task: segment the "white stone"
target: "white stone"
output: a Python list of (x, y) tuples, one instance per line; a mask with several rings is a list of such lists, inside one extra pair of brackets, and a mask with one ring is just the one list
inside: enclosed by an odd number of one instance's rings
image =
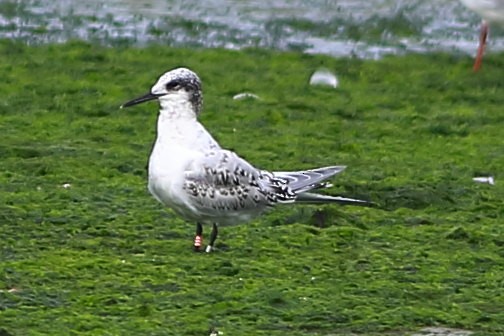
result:
[(233, 97), (234, 100), (241, 100), (249, 98), (254, 99), (259, 99), (261, 98), (257, 95), (252, 93), (247, 92), (243, 92), (235, 95)]
[(481, 183), (487, 183), (491, 185), (493, 185), (495, 184), (495, 180), (494, 180), (493, 176), (490, 176), (486, 177), (475, 177), (474, 176), (473, 181)]
[(310, 79), (310, 85), (322, 85), (329, 86), (335, 88), (339, 85), (337, 77), (333, 73), (326, 69), (319, 69), (313, 73)]

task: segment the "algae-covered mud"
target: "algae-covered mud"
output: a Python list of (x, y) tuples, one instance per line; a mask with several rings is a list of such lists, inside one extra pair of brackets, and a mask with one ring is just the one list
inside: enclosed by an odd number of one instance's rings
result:
[[(441, 54), (386, 57), (378, 62), (248, 49), (243, 51), (174, 49), (160, 46), (142, 49), (106, 48), (76, 42), (33, 47), (2, 40), (0, 52), (0, 335), (207, 335), (212, 327), (227, 335), (403, 335), (428, 327), (460, 328), (484, 335), (504, 334), (503, 280), (504, 276), (503, 176), (504, 66), (502, 53), (487, 56), (483, 72), (471, 73), (472, 58)], [(326, 206), (282, 207), (247, 225), (222, 228), (216, 254), (196, 254), (191, 249), (194, 228), (157, 203), (146, 191), (146, 164), (155, 134), (156, 103), (148, 103), (129, 110), (119, 110), (120, 104), (145, 92), (161, 72), (183, 64), (200, 74), (204, 84), (204, 111), (200, 119), (219, 141), (262, 168), (282, 170), (340, 164), (349, 166), (335, 181), (331, 193), (375, 201), (378, 208)], [(338, 89), (308, 86), (310, 74), (322, 66), (338, 75)], [(252, 92), (262, 99), (232, 100), (234, 94)], [(472, 178), (494, 176), (495, 185), (475, 182)]]

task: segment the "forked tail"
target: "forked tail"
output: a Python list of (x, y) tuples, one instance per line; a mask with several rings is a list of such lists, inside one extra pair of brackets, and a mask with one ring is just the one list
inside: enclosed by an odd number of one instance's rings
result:
[(296, 202), (303, 203), (317, 204), (326, 203), (337, 203), (343, 205), (371, 206), (374, 205), (372, 202), (356, 199), (348, 198), (337, 196), (331, 196), (305, 192), (305, 193), (298, 194), (297, 199), (296, 197)]
[(312, 193), (307, 191), (333, 186), (329, 183), (323, 181), (343, 171), (347, 167), (343, 166), (329, 166), (310, 170), (291, 172), (275, 172), (273, 173), (275, 177), (285, 180), (286, 183), (297, 196), (295, 202), (318, 204), (323, 203), (337, 203), (347, 205), (371, 206), (373, 203), (367, 201), (337, 196), (331, 196)]

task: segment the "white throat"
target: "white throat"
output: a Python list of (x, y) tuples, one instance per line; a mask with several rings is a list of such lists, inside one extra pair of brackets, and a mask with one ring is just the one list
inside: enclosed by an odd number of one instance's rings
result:
[(192, 104), (189, 99), (189, 93), (184, 90), (181, 90), (176, 92), (172, 92), (163, 96), (159, 97), (160, 109), (157, 124), (157, 144), (172, 144), (165, 146), (160, 146), (164, 151), (173, 146), (174, 143), (185, 146), (190, 146), (196, 140), (195, 130), (199, 129), (197, 115)]
[(161, 97), (159, 97), (160, 109), (160, 120), (169, 119), (173, 120), (177, 119), (182, 120), (195, 120), (197, 116), (192, 103), (191, 102), (189, 93), (184, 90), (179, 90), (181, 91), (174, 92)]

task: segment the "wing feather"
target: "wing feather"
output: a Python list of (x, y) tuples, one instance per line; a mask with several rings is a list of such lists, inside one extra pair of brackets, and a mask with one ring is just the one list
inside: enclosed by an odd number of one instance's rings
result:
[(222, 216), (222, 210), (230, 212), (258, 211), (278, 201), (278, 196), (275, 192), (275, 188), (271, 183), (270, 176), (255, 168), (246, 161), (231, 151), (225, 150), (214, 150), (206, 153), (192, 162), (186, 173), (184, 188), (191, 199), (192, 203), (196, 205), (198, 211), (208, 214), (217, 213)]
[(294, 172), (270, 172), (257, 169), (233, 152), (221, 149), (216, 149), (205, 153), (191, 162), (186, 171), (186, 178), (183, 187), (190, 199), (191, 204), (201, 215), (205, 215), (210, 218), (217, 218), (221, 221), (225, 219), (233, 220), (239, 217), (246, 219), (252, 218), (267, 207), (280, 203), (292, 203), (296, 201), (311, 203), (335, 202), (342, 203), (362, 203), (358, 200), (305, 193), (309, 190), (326, 187), (328, 183), (323, 181), (344, 170), (345, 166), (334, 166)]

